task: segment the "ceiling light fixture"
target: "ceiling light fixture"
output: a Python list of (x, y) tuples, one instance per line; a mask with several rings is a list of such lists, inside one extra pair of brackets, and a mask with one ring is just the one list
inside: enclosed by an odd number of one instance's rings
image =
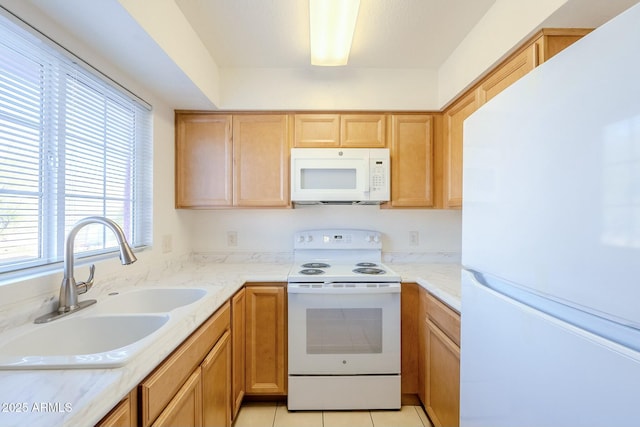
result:
[(310, 30), (311, 64), (321, 66), (335, 66), (346, 65), (347, 63), (359, 10), (360, 0), (309, 0)]

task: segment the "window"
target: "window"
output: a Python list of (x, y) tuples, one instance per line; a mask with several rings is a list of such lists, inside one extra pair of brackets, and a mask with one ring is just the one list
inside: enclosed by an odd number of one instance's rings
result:
[[(143, 247), (151, 243), (152, 192), (151, 115), (149, 106), (97, 73), (43, 37), (0, 14), (0, 153), (0, 273), (59, 262), (62, 258), (66, 233), (80, 219), (87, 216), (105, 216), (119, 223), (133, 247)], [(84, 228), (76, 238), (75, 253), (87, 256), (115, 251), (117, 247), (114, 235), (101, 225), (91, 225)]]

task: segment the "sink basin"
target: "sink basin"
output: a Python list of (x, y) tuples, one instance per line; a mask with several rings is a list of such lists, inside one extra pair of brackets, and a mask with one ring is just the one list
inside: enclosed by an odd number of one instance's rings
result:
[(96, 305), (96, 311), (107, 314), (122, 313), (165, 313), (184, 306), (194, 303), (206, 295), (207, 291), (203, 289), (193, 288), (147, 288), (109, 296), (99, 301)]
[(169, 315), (134, 315), (73, 317), (42, 325), (31, 326), (22, 333), (7, 339), (0, 347), (0, 369), (34, 369), (119, 367), (123, 365), (134, 355), (142, 349), (147, 338), (159, 329), (169, 320)]

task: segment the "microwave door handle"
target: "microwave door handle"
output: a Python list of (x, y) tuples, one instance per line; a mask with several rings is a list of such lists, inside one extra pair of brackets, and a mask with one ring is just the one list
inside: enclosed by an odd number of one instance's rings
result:
[(365, 184), (364, 191), (367, 196), (370, 192), (371, 179), (370, 172), (370, 166), (369, 162), (366, 162), (365, 173)]

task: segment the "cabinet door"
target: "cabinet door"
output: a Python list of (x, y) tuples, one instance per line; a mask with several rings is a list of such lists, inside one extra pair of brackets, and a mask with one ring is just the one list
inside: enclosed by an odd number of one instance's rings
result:
[(426, 370), (426, 348), (427, 326), (427, 291), (420, 286), (419, 293), (418, 324), (418, 338), (417, 342), (418, 346), (418, 396), (424, 407), (426, 407)]
[(426, 352), (426, 387), (425, 394), (426, 402), (425, 407), (429, 416), (436, 427), (443, 426), (459, 426), (460, 378), (460, 348), (450, 339), (431, 321), (427, 319)]
[(543, 63), (583, 37), (591, 32), (593, 29), (565, 28), (559, 29), (542, 29), (542, 36), (535, 41), (535, 43), (538, 47), (539, 62)]
[(419, 393), (419, 351), (416, 351), (416, 343), (419, 342), (419, 285), (415, 283), (402, 283), (401, 296), (401, 391), (402, 395), (410, 394), (414, 395)]
[(284, 285), (276, 284), (272, 285), (250, 285), (245, 288), (246, 308), (246, 394), (262, 394), (281, 395), (286, 394), (286, 383), (287, 379), (286, 362), (286, 294)]
[(340, 147), (340, 115), (336, 114), (295, 114), (295, 126), (294, 147), (320, 148), (327, 147)]
[(119, 403), (95, 426), (98, 427), (128, 427), (136, 425), (135, 417), (132, 416), (131, 411), (131, 404), (129, 396), (128, 396)]
[(232, 162), (231, 115), (225, 115), (182, 113), (176, 113), (176, 167), (175, 171), (176, 193), (176, 208), (200, 208), (222, 206), (230, 206), (232, 202)]
[(344, 147), (365, 148), (386, 148), (386, 115), (382, 114), (345, 114), (340, 116), (340, 146)]
[(463, 137), (463, 121), (478, 109), (478, 98), (477, 91), (474, 90), (461, 98), (445, 111), (444, 115), (445, 127), (445, 141), (443, 153), (444, 190), (444, 208), (462, 208), (462, 178), (463, 168), (462, 159)]
[(203, 422), (205, 426), (210, 426), (227, 427), (231, 425), (231, 337), (228, 330), (218, 341), (201, 365), (202, 379), (202, 402)]
[(391, 120), (392, 133), (391, 142), (391, 172), (392, 176), (391, 199), (391, 207), (433, 207), (433, 190), (432, 179), (433, 175), (432, 160), (433, 147), (432, 140), (433, 127), (432, 122), (434, 118), (430, 115), (392, 115)]
[(190, 427), (198, 427), (202, 426), (202, 401), (201, 378), (200, 368), (197, 368), (187, 381), (152, 425), (155, 427), (169, 427), (173, 426)]
[(287, 115), (233, 115), (233, 136), (234, 164), (233, 195), (234, 205), (248, 207), (284, 207), (289, 206), (289, 153), (290, 149), (289, 136), (289, 121)]
[(245, 392), (245, 352), (246, 338), (245, 315), (245, 289), (243, 288), (234, 295), (231, 308), (232, 316), (231, 328), (232, 334), (232, 420), (236, 417), (240, 408)]
[(532, 44), (500, 66), (480, 84), (480, 93), (481, 103), (487, 102), (509, 86), (535, 68), (538, 64), (538, 49), (536, 44)]

